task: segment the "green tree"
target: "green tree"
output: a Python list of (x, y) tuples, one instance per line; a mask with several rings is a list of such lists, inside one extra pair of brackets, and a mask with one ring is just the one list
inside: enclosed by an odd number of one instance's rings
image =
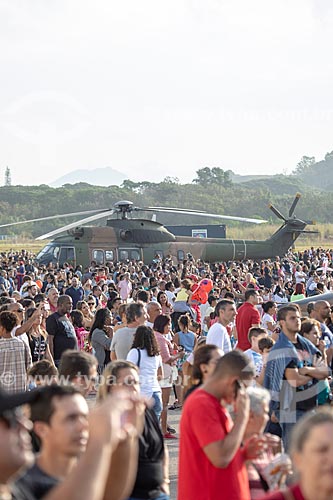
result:
[(9, 167), (7, 166), (5, 170), (5, 186), (11, 186), (11, 173)]
[(138, 188), (139, 183), (136, 183), (128, 179), (127, 179), (123, 181), (121, 187), (124, 189), (128, 190), (133, 191)]
[(167, 184), (178, 184), (176, 185), (180, 184), (180, 181), (178, 177), (172, 177), (168, 176), (163, 179), (162, 183)]
[(327, 152), (325, 156), (325, 161), (333, 159), (333, 151), (329, 152)]
[(231, 178), (231, 170), (225, 171), (219, 167), (215, 167), (211, 170), (213, 178), (213, 183), (224, 187), (225, 188), (231, 187), (232, 183)]
[(225, 171), (219, 167), (214, 167), (210, 169), (208, 166), (197, 171), (196, 170), (197, 178), (193, 180), (193, 183), (199, 184), (203, 186), (215, 185), (220, 186), (227, 188), (232, 186), (231, 174), (232, 172), (229, 170)]
[(211, 170), (209, 167), (205, 167), (196, 171), (197, 176), (192, 182), (196, 184), (199, 184), (203, 186), (207, 186), (213, 183), (213, 175)]
[(300, 175), (307, 172), (311, 167), (313, 165), (316, 163), (315, 157), (303, 156), (299, 162), (298, 163), (295, 169), (292, 173), (295, 175)]

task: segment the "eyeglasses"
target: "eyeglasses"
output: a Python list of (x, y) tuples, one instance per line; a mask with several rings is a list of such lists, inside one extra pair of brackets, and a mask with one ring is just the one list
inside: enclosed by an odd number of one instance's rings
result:
[(93, 302), (88, 302), (89, 307), (90, 306), (94, 306), (96, 304)]

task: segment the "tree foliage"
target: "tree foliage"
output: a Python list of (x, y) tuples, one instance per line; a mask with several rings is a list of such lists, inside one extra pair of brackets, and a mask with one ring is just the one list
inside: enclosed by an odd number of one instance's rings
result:
[(212, 185), (221, 186), (226, 188), (231, 187), (232, 183), (231, 176), (231, 171), (229, 170), (226, 171), (218, 167), (208, 168), (210, 167), (205, 167), (196, 171), (197, 177), (193, 181), (193, 183), (198, 184), (202, 186), (207, 186)]
[[(268, 208), (268, 203), (272, 202), (286, 216), (296, 191), (302, 192), (302, 197), (296, 209), (296, 215), (305, 220), (315, 219), (319, 222), (330, 222), (333, 211), (333, 185), (330, 180), (333, 166), (333, 156), (324, 161), (310, 166), (306, 173), (289, 176), (283, 175), (265, 176), (257, 179), (253, 176), (248, 182), (230, 182), (231, 173), (216, 167), (200, 169), (196, 172), (197, 176), (192, 183), (181, 184), (177, 178), (166, 177), (160, 184), (148, 181), (134, 182), (129, 179), (123, 182), (121, 187), (116, 186), (102, 187), (81, 183), (73, 185), (67, 184), (60, 188), (52, 188), (46, 185), (34, 186), (0, 186), (0, 224), (58, 214), (104, 208), (112, 208), (116, 201), (129, 199), (136, 206), (165, 206), (202, 210), (211, 213), (269, 219), (278, 223), (276, 218)], [(34, 237), (75, 221), (72, 216), (43, 222), (3, 228), (1, 234), (23, 234)], [(165, 224), (176, 223), (176, 224), (199, 223), (202, 219), (180, 215), (158, 214), (157, 219)], [(323, 190), (315, 189), (310, 186), (317, 186), (320, 181)], [(328, 191), (330, 181), (332, 185), (332, 192)], [(227, 222), (228, 226), (239, 223)], [(151, 213), (141, 215), (150, 217)], [(310, 163), (303, 161), (303, 166)], [(221, 223), (221, 219), (214, 222)], [(105, 224), (103, 219), (100, 224)]]
[(315, 158), (316, 157), (303, 156), (299, 162), (298, 163), (294, 171), (293, 172), (294, 175), (301, 175), (308, 172), (312, 166), (316, 163)]

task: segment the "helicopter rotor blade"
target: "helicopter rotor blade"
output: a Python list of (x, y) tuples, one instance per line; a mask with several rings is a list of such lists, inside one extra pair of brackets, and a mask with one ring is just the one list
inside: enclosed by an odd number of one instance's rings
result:
[(104, 211), (109, 209), (96, 209), (94, 210), (84, 211), (72, 213), (53, 215), (54, 216), (49, 216), (33, 219), (21, 221), (14, 222), (0, 225), (0, 227), (8, 227), (16, 225), (24, 224), (41, 221), (61, 218), (70, 217), (89, 214)]
[(297, 204), (301, 196), (301, 194), (300, 193), (296, 193), (295, 199), (294, 200), (289, 210), (289, 217), (292, 217), (293, 214)]
[(193, 215), (212, 218), (219, 219), (232, 220), (244, 222), (248, 222), (258, 224), (266, 223), (266, 220), (250, 218), (246, 218), (242, 217), (232, 216), (213, 214), (205, 212), (196, 211), (181, 209), (170, 209), (166, 207), (162, 208), (151, 207), (147, 207), (142, 210), (148, 211), (155, 212), (184, 214), (185, 215)]
[(285, 222), (287, 222), (286, 218), (284, 217), (280, 211), (271, 204), (268, 205), (270, 206), (268, 206), (277, 217), (281, 219)]
[(36, 238), (36, 240), (42, 240), (50, 238), (60, 233), (78, 226), (81, 226), (88, 223), (111, 215), (116, 211), (112, 209), (113, 210), (104, 210), (104, 212), (79, 220), (50, 232), (46, 234), (44, 234)]
[[(156, 206), (158, 207), (147, 207), (139, 210), (165, 210), (174, 211), (176, 212), (181, 210), (185, 210), (185, 209), (181, 209), (176, 207), (166, 207), (160, 206), (162, 207)], [(186, 209), (186, 210), (187, 211), (195, 214), (196, 213), (202, 213), (202, 210), (190, 209)]]

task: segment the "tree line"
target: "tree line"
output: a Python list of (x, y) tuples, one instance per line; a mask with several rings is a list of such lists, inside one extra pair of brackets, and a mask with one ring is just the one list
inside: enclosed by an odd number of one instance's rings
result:
[[(248, 183), (233, 183), (231, 173), (222, 169), (206, 167), (197, 171), (192, 183), (181, 184), (177, 178), (166, 177), (162, 182), (154, 183), (146, 181), (138, 182), (127, 180), (120, 187), (112, 185), (108, 187), (95, 186), (83, 183), (54, 188), (45, 185), (33, 186), (0, 186), (0, 224), (48, 216), (102, 208), (112, 208), (114, 203), (123, 199), (131, 200), (136, 206), (166, 206), (202, 210), (211, 213), (268, 219), (272, 222), (279, 222), (269, 209), (267, 204), (272, 203), (286, 216), (297, 190), (298, 184), (291, 184), (288, 176), (274, 176), (264, 183), (254, 180)], [(296, 215), (303, 219), (326, 223), (331, 222), (331, 215), (333, 211), (333, 193), (324, 192), (308, 187), (301, 190), (302, 196), (296, 210)], [(18, 234), (34, 237), (74, 221), (74, 218), (67, 217), (10, 227), (1, 228), (0, 234)], [(165, 224), (174, 224), (199, 223), (203, 220), (181, 215), (174, 216), (158, 214), (156, 219)], [(228, 226), (240, 223), (227, 221)], [(139, 215), (151, 217), (151, 213)], [(221, 221), (212, 219), (212, 223)]]

